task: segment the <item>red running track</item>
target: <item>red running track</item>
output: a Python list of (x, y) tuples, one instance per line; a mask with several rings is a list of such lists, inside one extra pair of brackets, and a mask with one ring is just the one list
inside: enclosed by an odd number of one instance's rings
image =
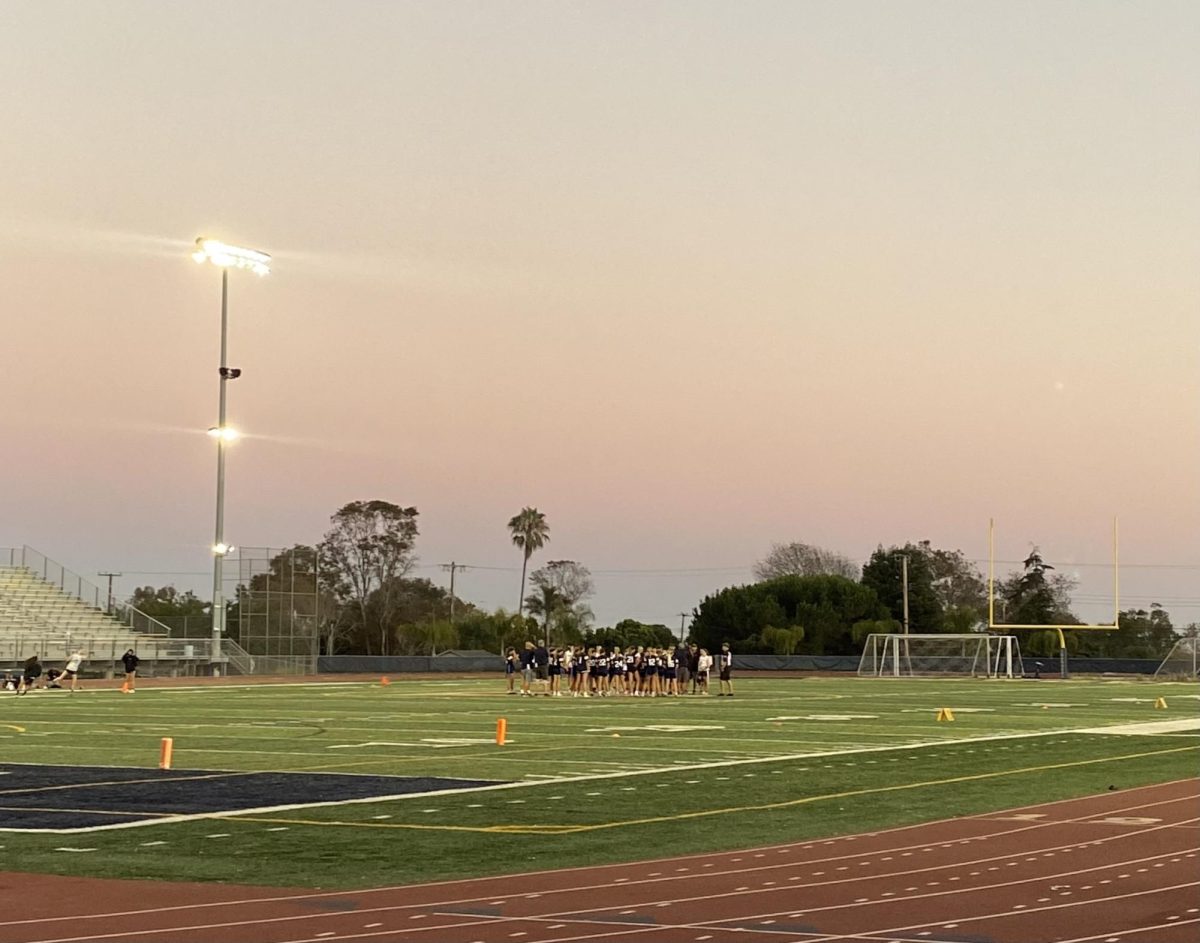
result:
[[(1200, 778), (868, 834), (734, 852), (464, 881), (348, 892), (301, 893), (246, 887), (105, 881), (9, 874), (0, 878), (4, 898), (21, 901), (26, 918), (0, 922), (0, 943), (63, 943), (98, 940), (126, 943), (292, 943), (349, 940), (425, 943), (559, 943), (600, 940), (647, 943), (885, 941), (909, 943), (1198, 943), (1200, 927)], [(89, 901), (105, 901), (105, 913), (93, 913)]]

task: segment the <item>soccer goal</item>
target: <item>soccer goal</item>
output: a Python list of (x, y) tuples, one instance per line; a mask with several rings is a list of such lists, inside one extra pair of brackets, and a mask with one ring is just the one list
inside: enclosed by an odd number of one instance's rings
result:
[(1200, 680), (1200, 637), (1179, 638), (1155, 673), (1155, 679), (1167, 679)]
[(1019, 677), (1024, 673), (1017, 637), (1010, 635), (977, 634), (870, 634), (866, 640), (857, 673), (861, 677), (897, 677), (938, 676), (1006, 678)]

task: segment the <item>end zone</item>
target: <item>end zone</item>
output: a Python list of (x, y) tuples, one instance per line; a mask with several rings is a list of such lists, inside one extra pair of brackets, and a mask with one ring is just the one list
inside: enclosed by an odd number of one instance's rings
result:
[(435, 791), (450, 791), (496, 785), (495, 781), (421, 777), (403, 777), (348, 774), (184, 770), (0, 764), (0, 821), (0, 832), (38, 832), (69, 833), (163, 823), (275, 807), (287, 802), (320, 803), (376, 801)]

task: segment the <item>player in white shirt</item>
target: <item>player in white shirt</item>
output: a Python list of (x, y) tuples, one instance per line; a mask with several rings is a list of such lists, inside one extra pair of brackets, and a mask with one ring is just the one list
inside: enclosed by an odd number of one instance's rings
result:
[(64, 668), (64, 677), (70, 681), (69, 689), (72, 693), (77, 689), (78, 683), (78, 673), (84, 658), (83, 652), (77, 648), (72, 652), (68, 658)]

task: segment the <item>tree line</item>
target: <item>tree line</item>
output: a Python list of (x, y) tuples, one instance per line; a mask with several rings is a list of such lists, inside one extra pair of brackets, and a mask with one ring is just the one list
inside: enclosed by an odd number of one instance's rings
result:
[[(256, 654), (257, 639), (301, 634), (313, 639), (321, 654), (410, 655), (465, 649), (498, 652), (543, 637), (552, 645), (668, 645), (676, 637), (668, 626), (625, 619), (610, 627), (596, 627), (589, 601), (596, 590), (589, 570), (576, 560), (551, 560), (529, 572), (530, 561), (550, 543), (550, 528), (543, 512), (527, 506), (507, 522), (508, 536), (522, 558), (517, 608), (487, 611), (414, 574), (419, 510), (380, 500), (349, 502), (334, 513), (324, 537), (314, 545), (296, 545), (271, 557), (264, 572), (254, 573), (229, 601), (228, 632)], [(914, 633), (964, 633), (986, 631), (989, 613), (986, 582), (976, 566), (961, 551), (936, 548), (928, 540), (877, 549), (863, 566), (834, 551), (799, 542), (775, 545), (753, 568), (755, 583), (721, 589), (703, 598), (692, 612), (690, 639), (714, 652), (727, 640), (740, 653), (857, 655), (867, 634), (908, 630)], [(1019, 569), (996, 582), (996, 622), (1055, 626), (1081, 624), (1071, 610), (1072, 579), (1054, 570), (1035, 548)], [(1121, 632), (1067, 632), (1071, 653), (1098, 657), (1153, 658), (1162, 656), (1178, 635), (1167, 611), (1158, 605), (1121, 612)], [(184, 620), (190, 634), (201, 636), (212, 605), (188, 592), (169, 587), (138, 587), (129, 603), (172, 626)], [(1025, 632), (1021, 646), (1031, 655), (1057, 652), (1056, 632)]]

